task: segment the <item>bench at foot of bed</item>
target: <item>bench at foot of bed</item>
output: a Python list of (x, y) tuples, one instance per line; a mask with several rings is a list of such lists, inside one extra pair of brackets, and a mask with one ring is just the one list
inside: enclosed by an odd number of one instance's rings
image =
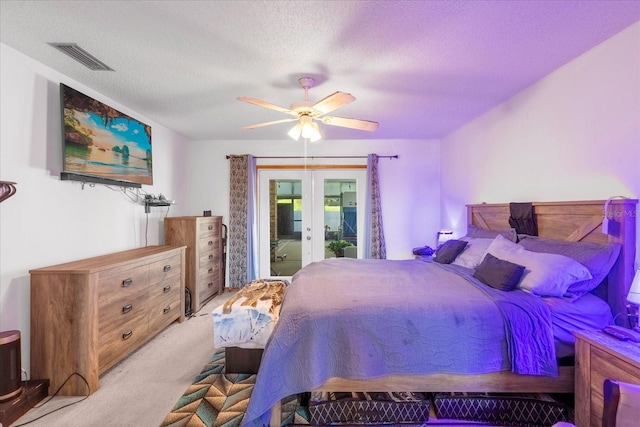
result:
[(227, 347), (225, 350), (225, 369), (226, 373), (234, 373), (257, 374), (262, 356), (263, 349), (245, 349), (237, 347)]

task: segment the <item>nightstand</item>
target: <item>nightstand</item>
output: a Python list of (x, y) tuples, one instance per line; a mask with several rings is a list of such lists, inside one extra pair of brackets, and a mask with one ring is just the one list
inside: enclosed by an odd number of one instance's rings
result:
[(621, 341), (600, 331), (578, 331), (574, 333), (576, 337), (575, 403), (575, 423), (577, 427), (602, 426), (603, 396), (603, 381), (608, 378), (640, 385), (640, 344), (628, 341)]

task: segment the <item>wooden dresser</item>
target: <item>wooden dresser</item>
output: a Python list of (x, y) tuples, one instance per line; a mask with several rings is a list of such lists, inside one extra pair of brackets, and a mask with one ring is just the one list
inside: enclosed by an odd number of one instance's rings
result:
[(628, 341), (621, 341), (600, 331), (580, 331), (575, 333), (576, 339), (575, 409), (575, 423), (577, 427), (600, 427), (602, 423), (603, 401), (603, 383), (606, 378), (640, 385), (640, 343), (635, 343)]
[(164, 223), (165, 243), (172, 245), (183, 245), (187, 247), (186, 254), (186, 285), (189, 289), (191, 294), (191, 308), (195, 314), (210, 298), (222, 292), (223, 277), (222, 254), (223, 249), (222, 242), (222, 216), (216, 216), (206, 217), (190, 216), (166, 217)]
[(31, 270), (31, 377), (50, 379), (50, 392), (54, 392), (74, 373), (81, 374), (89, 384), (89, 391), (81, 378), (75, 374), (59, 392), (63, 395), (82, 395), (95, 392), (99, 387), (99, 376), (175, 320), (184, 321), (185, 248), (176, 246), (150, 246), (43, 268)]

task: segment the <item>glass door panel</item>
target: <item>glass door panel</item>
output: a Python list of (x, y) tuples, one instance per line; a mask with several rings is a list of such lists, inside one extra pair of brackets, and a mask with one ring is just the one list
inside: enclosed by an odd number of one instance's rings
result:
[[(355, 179), (324, 179), (324, 216), (325, 243), (324, 258), (339, 257), (345, 256), (354, 258), (357, 257), (356, 246), (357, 248), (357, 183)], [(335, 247), (335, 253), (330, 247)]]
[[(364, 211), (357, 206), (364, 207), (364, 191), (360, 191), (366, 178), (366, 172), (362, 170), (265, 170), (259, 171), (259, 217), (260, 277), (291, 277), (300, 269), (311, 262), (338, 256), (359, 257), (362, 252), (361, 237), (358, 233), (359, 225), (364, 223)], [(338, 241), (348, 242), (351, 247), (334, 251), (327, 246)]]

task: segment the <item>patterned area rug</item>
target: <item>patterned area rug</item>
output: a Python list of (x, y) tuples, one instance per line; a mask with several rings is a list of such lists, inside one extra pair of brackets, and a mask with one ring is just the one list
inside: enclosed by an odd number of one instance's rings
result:
[[(162, 422), (161, 427), (236, 427), (241, 424), (256, 380), (256, 374), (229, 374), (225, 372), (225, 351), (220, 349), (203, 369)], [(429, 422), (417, 424), (400, 424), (404, 427), (434, 425), (453, 427), (485, 426), (489, 425), (538, 427), (539, 426), (550, 426), (557, 421), (563, 420), (572, 421), (574, 413), (567, 413), (569, 406), (555, 402), (552, 408), (544, 407), (551, 402), (543, 400), (532, 401), (523, 406), (523, 399), (515, 396), (505, 401), (469, 396), (463, 400), (455, 400), (457, 394), (436, 394), (435, 406), (444, 405), (441, 409), (450, 410), (458, 415), (448, 415), (459, 420), (429, 418)], [(282, 426), (305, 426), (310, 424), (311, 419), (308, 406), (302, 405), (298, 397), (292, 397), (283, 403), (282, 412)], [(499, 418), (480, 416), (490, 408), (489, 414), (499, 413), (506, 417)], [(494, 422), (462, 421), (467, 420), (480, 419)], [(496, 411), (496, 408), (505, 405), (508, 409)], [(551, 409), (566, 408), (556, 413)], [(542, 411), (543, 419), (537, 413)], [(508, 405), (515, 405), (519, 407), (512, 407)]]
[[(225, 352), (222, 350), (213, 355), (212, 359), (203, 369), (163, 421), (160, 427), (235, 427), (240, 425), (248, 405), (249, 399), (257, 378), (255, 374), (225, 374)], [(292, 398), (283, 404), (283, 420), (282, 425), (303, 424), (309, 424), (309, 418), (307, 408), (299, 405), (297, 398)]]

